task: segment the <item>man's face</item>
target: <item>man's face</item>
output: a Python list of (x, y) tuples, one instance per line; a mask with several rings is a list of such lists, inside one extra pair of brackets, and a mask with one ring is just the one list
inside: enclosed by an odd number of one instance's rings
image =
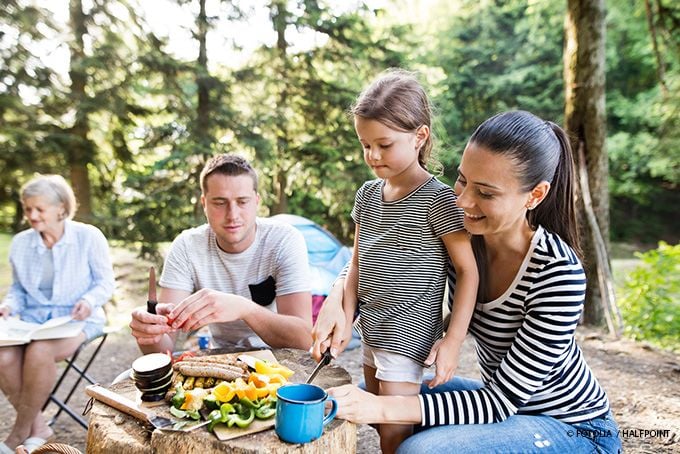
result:
[(254, 188), (253, 179), (248, 175), (230, 176), (216, 173), (208, 176), (205, 182), (205, 192), (201, 197), (201, 203), (210, 226), (217, 236), (218, 246), (224, 251), (230, 253), (240, 253), (247, 249), (253, 242), (255, 238), (257, 209), (260, 199)]

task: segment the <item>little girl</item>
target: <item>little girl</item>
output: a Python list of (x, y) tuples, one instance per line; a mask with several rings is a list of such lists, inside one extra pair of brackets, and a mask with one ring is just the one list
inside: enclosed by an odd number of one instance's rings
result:
[[(432, 149), (430, 102), (422, 87), (411, 73), (393, 69), (383, 74), (362, 92), (352, 110), (356, 131), (364, 152), (364, 160), (378, 178), (364, 184), (357, 192), (352, 215), (356, 225), (354, 252), (344, 284), (343, 307), (348, 329), (358, 306), (360, 316), (356, 325), (362, 335), (364, 354), (364, 373), (367, 391), (382, 395), (418, 395), (425, 367), (436, 361), (436, 377), (429, 385), (435, 386), (450, 379), (458, 363), (458, 356), (475, 304), (478, 282), (478, 273), (468, 233), (463, 229), (463, 211), (456, 207), (454, 191), (428, 172), (426, 165)], [(412, 431), (411, 425), (383, 425), (379, 428), (382, 452), (393, 452)], [(444, 296), (449, 258), (455, 269), (457, 281), (450, 322), (443, 339), (442, 301)]]

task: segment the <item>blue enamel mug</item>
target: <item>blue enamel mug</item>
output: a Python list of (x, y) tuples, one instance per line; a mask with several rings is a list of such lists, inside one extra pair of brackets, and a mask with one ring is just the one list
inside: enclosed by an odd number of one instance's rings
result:
[[(324, 427), (333, 420), (337, 412), (337, 402), (318, 386), (311, 384), (288, 384), (277, 389), (277, 397), (275, 427), (275, 431), (281, 440), (291, 443), (305, 443), (315, 440), (322, 435)], [(325, 416), (325, 404), (329, 400), (332, 406), (329, 414)]]

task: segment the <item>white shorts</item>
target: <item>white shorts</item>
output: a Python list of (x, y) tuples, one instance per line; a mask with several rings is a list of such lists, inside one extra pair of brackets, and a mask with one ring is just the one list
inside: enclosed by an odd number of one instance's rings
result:
[(363, 354), (363, 364), (376, 369), (376, 378), (382, 381), (397, 382), (404, 382), (421, 384), (425, 368), (413, 360), (405, 356), (394, 353), (381, 349), (373, 348), (362, 342)]

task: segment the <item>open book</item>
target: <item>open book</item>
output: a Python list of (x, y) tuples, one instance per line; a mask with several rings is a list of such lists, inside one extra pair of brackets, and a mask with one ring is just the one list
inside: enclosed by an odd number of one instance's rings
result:
[(26, 344), (34, 340), (39, 340), (74, 337), (82, 331), (85, 324), (83, 321), (68, 323), (73, 320), (69, 315), (52, 319), (42, 324), (25, 322), (17, 318), (9, 318), (5, 319), (0, 316), (0, 347), (6, 346)]

